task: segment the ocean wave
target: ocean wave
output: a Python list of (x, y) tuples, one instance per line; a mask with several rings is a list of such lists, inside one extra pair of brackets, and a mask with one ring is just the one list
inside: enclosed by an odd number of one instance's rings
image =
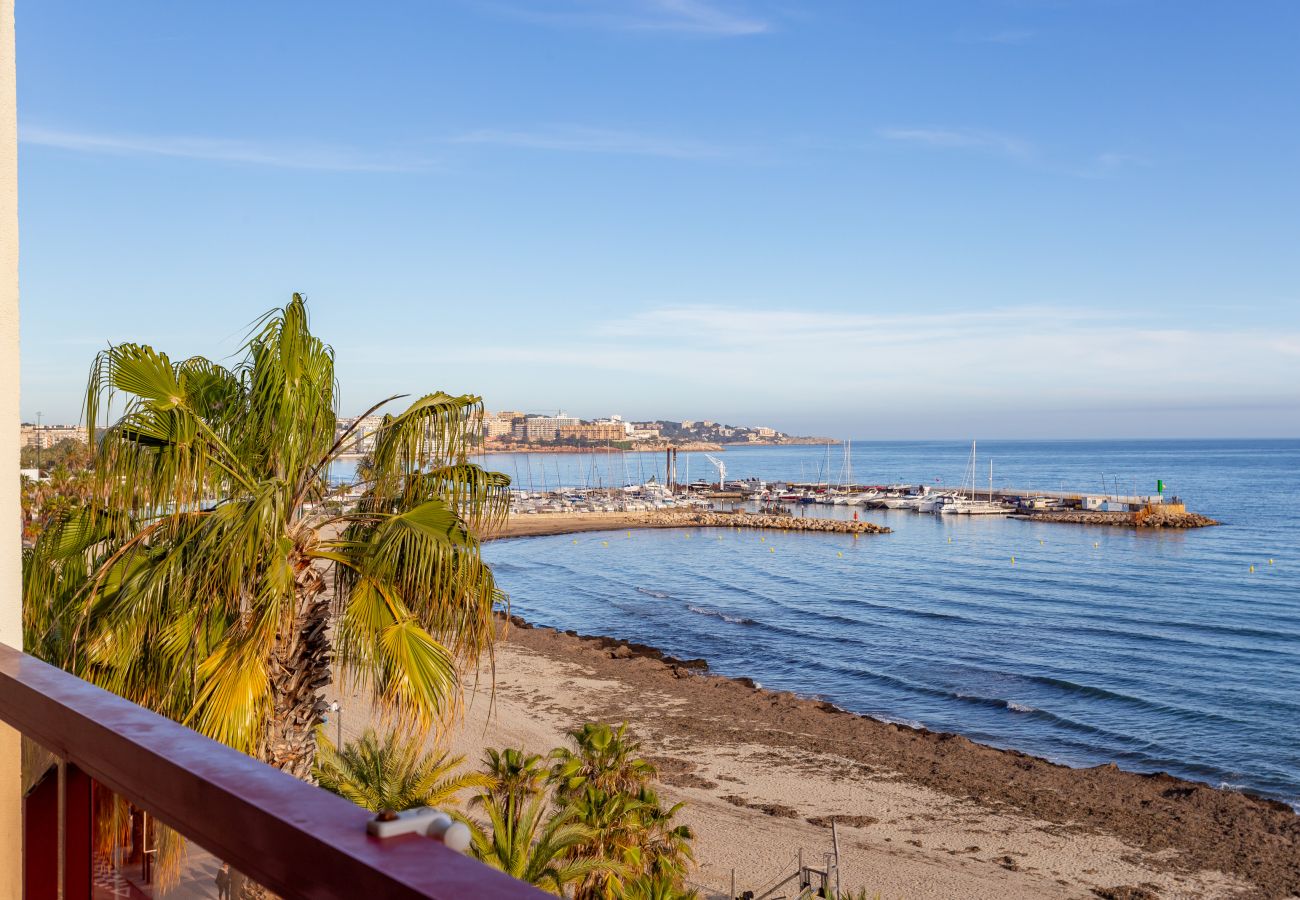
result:
[(1030, 705), (1017, 703), (1009, 700), (1006, 703), (1006, 707), (1013, 712), (1026, 713), (1037, 712), (1036, 708)]
[(671, 599), (672, 595), (666, 592), (657, 590), (650, 589), (638, 586), (634, 589), (639, 593), (658, 599)]
[(731, 616), (718, 611), (692, 605), (688, 605), (688, 610), (701, 615), (717, 618), (732, 624), (749, 625), (753, 625), (758, 624), (752, 619), (744, 617)]

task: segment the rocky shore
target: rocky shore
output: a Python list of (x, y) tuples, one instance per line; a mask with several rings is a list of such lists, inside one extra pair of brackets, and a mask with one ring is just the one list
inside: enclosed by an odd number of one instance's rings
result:
[(1114, 511), (1054, 510), (1031, 511), (1017, 514), (1010, 517), (1033, 521), (1142, 528), (1188, 529), (1221, 525), (1221, 523), (1200, 514), (1158, 509), (1149, 513), (1138, 513)]
[[(835, 817), (854, 863), (853, 883), (900, 896), (1105, 897), (1289, 897), (1300, 893), (1300, 817), (1285, 804), (1162, 774), (1137, 774), (1109, 765), (1077, 770), (1019, 752), (992, 748), (962, 737), (851, 714), (823, 700), (762, 689), (754, 680), (710, 675), (703, 660), (674, 658), (644, 644), (535, 627), (513, 616), (502, 649), (541, 655), (560, 667), (546, 670), (557, 683), (535, 684), (541, 670), (526, 678), (520, 716), (526, 720), (549, 708), (562, 725), (594, 716), (630, 722), (635, 734), (655, 746), (664, 780), (687, 805), (703, 851), (696, 880), (724, 885), (729, 866), (766, 872), (781, 864), (793, 845), (822, 849), (818, 830)], [(497, 660), (497, 701), (507, 702), (512, 688), (501, 680), (510, 667)]]

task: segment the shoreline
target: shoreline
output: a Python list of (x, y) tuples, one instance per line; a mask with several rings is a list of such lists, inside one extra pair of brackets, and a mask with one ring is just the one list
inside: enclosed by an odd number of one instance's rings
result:
[[(834, 754), (871, 773), (888, 772), (887, 780), (946, 796), (948, 804), (979, 808), (988, 814), (1028, 817), (1072, 836), (1106, 835), (1136, 849), (1153, 871), (1175, 876), (1216, 870), (1251, 885), (1251, 896), (1280, 897), (1300, 892), (1300, 817), (1284, 802), (1160, 773), (1143, 774), (1120, 769), (1113, 764), (1078, 769), (1015, 750), (990, 747), (959, 735), (888, 722), (844, 710), (827, 701), (764, 689), (752, 679), (711, 674), (704, 659), (677, 659), (652, 646), (610, 637), (559, 631), (512, 616), (502, 624), (503, 644), (594, 670), (596, 677), (628, 682), (635, 693), (668, 689), (682, 699), (688, 716), (660, 716), (650, 730), (631, 710), (615, 710), (612, 718), (630, 721), (639, 737), (665, 741), (664, 724), (688, 743), (758, 738), (785, 751)], [(741, 804), (724, 788), (722, 802), (749, 809), (759, 817), (792, 818), (785, 805), (751, 797)], [(688, 758), (663, 767), (666, 785), (701, 787)], [(866, 823), (862, 812), (840, 811), (841, 822)], [(1203, 891), (1184, 894), (1168, 883), (1160, 896), (1203, 896)], [(846, 828), (871, 833), (872, 823)], [(993, 859), (1000, 868), (1013, 872), (1005, 859)]]

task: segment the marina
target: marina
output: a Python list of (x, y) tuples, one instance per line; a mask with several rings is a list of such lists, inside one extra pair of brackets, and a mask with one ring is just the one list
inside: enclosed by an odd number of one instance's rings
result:
[[(557, 464), (551, 484), (545, 461), (541, 466), (539, 491), (529, 462), (527, 487), (515, 480), (510, 511), (514, 516), (562, 513), (646, 513), (669, 510), (749, 511), (792, 516), (808, 505), (898, 510), (937, 515), (1033, 517), (1042, 521), (1139, 527), (1201, 527), (1219, 523), (1188, 511), (1180, 496), (1165, 493), (1163, 481), (1156, 481), (1157, 493), (1123, 492), (1117, 479), (1104, 492), (995, 485), (993, 463), (989, 460), (987, 488), (976, 483), (978, 460), (974, 442), (961, 485), (955, 488), (924, 482), (860, 483), (852, 480), (851, 443), (844, 446), (839, 480), (769, 480), (753, 476), (728, 480), (726, 462), (710, 454), (701, 454), (717, 475), (717, 481), (689, 477), (690, 455), (683, 460), (674, 449), (664, 452), (662, 471), (656, 467), (645, 480), (614, 485), (602, 483), (602, 476), (614, 477), (608, 459), (604, 473), (595, 465), (582, 471), (583, 482), (568, 483)], [(645, 460), (637, 454), (636, 469), (644, 476)], [(622, 459), (621, 471), (629, 477), (627, 461)], [(830, 472), (829, 448), (823, 469)]]

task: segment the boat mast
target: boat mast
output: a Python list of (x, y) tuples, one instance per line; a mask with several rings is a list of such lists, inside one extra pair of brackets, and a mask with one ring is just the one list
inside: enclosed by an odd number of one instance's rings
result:
[[(972, 439), (972, 449), (970, 461), (968, 466), (970, 490), (970, 498), (975, 500), (976, 494), (975, 482), (976, 474), (976, 463), (977, 459), (976, 452), (976, 441)], [(967, 479), (963, 479), (963, 489), (965, 489)]]

